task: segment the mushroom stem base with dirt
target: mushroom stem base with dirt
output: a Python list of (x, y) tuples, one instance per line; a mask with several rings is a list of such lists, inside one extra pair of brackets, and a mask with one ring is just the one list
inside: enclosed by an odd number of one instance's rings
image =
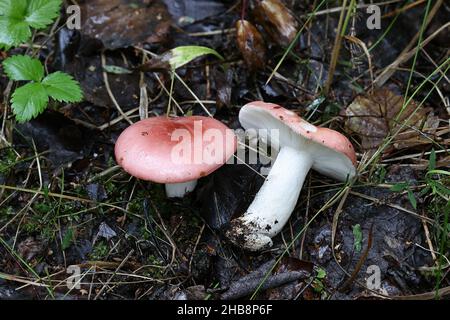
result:
[(189, 181), (181, 183), (177, 183), (167, 184), (166, 182), (165, 186), (166, 194), (168, 198), (180, 198), (184, 197), (184, 195), (194, 190), (197, 184), (197, 180), (191, 180), (193, 181)]
[(282, 147), (265, 182), (256, 195), (252, 203), (244, 215), (231, 221), (231, 227), (227, 232), (227, 237), (238, 246), (242, 246), (246, 249), (256, 251), (271, 246), (272, 242), (271, 238), (278, 234), (287, 222), (295, 207), (306, 176), (310, 169), (313, 163), (312, 158), (308, 152), (288, 147)]

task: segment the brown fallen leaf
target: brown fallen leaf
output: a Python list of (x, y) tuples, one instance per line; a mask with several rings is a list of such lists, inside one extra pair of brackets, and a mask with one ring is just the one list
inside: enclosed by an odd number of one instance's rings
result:
[(171, 17), (162, 1), (138, 0), (131, 2), (127, 0), (90, 0), (85, 2), (81, 5), (82, 19), (82, 26), (81, 31), (83, 35), (100, 40), (106, 49), (114, 49), (126, 47), (145, 42), (152, 43), (161, 42), (168, 38), (169, 29), (172, 22)]
[(357, 96), (351, 104), (345, 110), (344, 115), (348, 117), (345, 123), (347, 128), (360, 136), (361, 140), (361, 146), (364, 151), (375, 151), (387, 136), (395, 133), (403, 124), (404, 126), (401, 130), (395, 137), (392, 144), (384, 152), (389, 153), (396, 149), (403, 149), (431, 143), (434, 137), (435, 132), (439, 125), (439, 119), (431, 112), (432, 108), (426, 108), (422, 106), (418, 108), (418, 104), (412, 100), (405, 108), (396, 122), (395, 120), (402, 108), (404, 102), (404, 98), (394, 93), (388, 89), (382, 88), (376, 90), (371, 94)]
[(43, 242), (32, 237), (29, 237), (24, 240), (18, 244), (18, 252), (21, 257), (27, 261), (29, 261), (35, 257), (37, 255), (43, 252), (44, 244)]
[(236, 25), (237, 37), (237, 41), (238, 47), (241, 53), (246, 64), (249, 68), (252, 71), (263, 68), (265, 64), (266, 47), (262, 36), (256, 27), (248, 21), (242, 19), (237, 21)]
[(289, 9), (285, 6), (283, 2), (279, 0), (263, 0), (254, 8), (253, 13), (255, 19), (264, 29), (269, 35), (274, 42), (282, 46), (287, 47), (294, 39), (299, 29), (297, 21)]

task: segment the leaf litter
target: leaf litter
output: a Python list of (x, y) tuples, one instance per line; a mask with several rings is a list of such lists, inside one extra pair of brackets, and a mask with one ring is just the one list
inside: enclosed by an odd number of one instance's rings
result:
[[(57, 241), (49, 241), (45, 250), (30, 257), (29, 263), (43, 276), (65, 263), (82, 264), (95, 258), (106, 272), (114, 272), (132, 249), (133, 253), (114, 280), (119, 284), (110, 290), (115, 296), (151, 299), (249, 297), (261, 286), (257, 296), (275, 299), (354, 299), (372, 296), (364, 287), (367, 266), (378, 265), (382, 272), (380, 293), (394, 295), (415, 294), (434, 287), (434, 282), (420, 272), (420, 267), (433, 265), (421, 224), (407, 194), (397, 194), (382, 186), (354, 187), (344, 205), (338, 225), (335, 249), (331, 247), (332, 221), (336, 206), (329, 208), (306, 228), (303, 245), (299, 238), (289, 250), (289, 256), (276, 265), (274, 261), (315, 212), (329, 199), (332, 186), (323, 186), (323, 177), (312, 173), (310, 195), (304, 190), (289, 225), (275, 241), (274, 249), (258, 254), (250, 254), (228, 244), (221, 233), (233, 216), (242, 214), (263, 181), (257, 173), (261, 166), (225, 166), (209, 177), (200, 180), (197, 191), (190, 198), (168, 202), (159, 186), (132, 180), (114, 167), (113, 146), (118, 133), (127, 125), (124, 120), (110, 126), (101, 134), (92, 128), (114, 121), (119, 115), (113, 107), (104, 82), (101, 50), (105, 48), (106, 68), (112, 92), (125, 111), (131, 110), (139, 105), (140, 75), (134, 68), (142, 64), (142, 48), (160, 56), (174, 48), (195, 44), (213, 49), (224, 57), (229, 66), (223, 71), (221, 59), (203, 57), (179, 68), (178, 73), (201, 99), (214, 102), (220, 93), (221, 108), (208, 105), (214, 116), (236, 128), (238, 107), (246, 102), (262, 98), (279, 103), (319, 123), (326, 119), (328, 126), (345, 128), (360, 145), (358, 152), (373, 151), (389, 134), (393, 134), (419, 104), (413, 101), (407, 106), (397, 122), (393, 120), (402, 106), (403, 97), (392, 90), (383, 89), (355, 98), (356, 88), (370, 86), (368, 78), (348, 79), (355, 75), (345, 60), (338, 68), (332, 97), (314, 106), (326, 78), (330, 45), (337, 22), (336, 15), (319, 15), (301, 35), (293, 50), (270, 83), (265, 84), (273, 66), (277, 64), (294, 32), (292, 27), (281, 37), (272, 16), (272, 25), (258, 21), (250, 5), (246, 18), (258, 29), (267, 45), (266, 67), (254, 73), (243, 63), (232, 28), (241, 17), (241, 11), (222, 1), (165, 1), (167, 9), (158, 1), (137, 1), (135, 6), (118, 0), (81, 2), (87, 18), (80, 33), (62, 28), (56, 35), (56, 57), (48, 60), (50, 69), (62, 68), (75, 76), (82, 84), (87, 102), (65, 106), (58, 112), (49, 110), (34, 121), (17, 127), (14, 133), (14, 149), (34, 160), (33, 139), (42, 155), (40, 172), (31, 160), (16, 164), (10, 172), (0, 172), (1, 183), (32, 188), (39, 184), (40, 173), (53, 194), (71, 194), (77, 201), (48, 201), (44, 192), (37, 205), (51, 204), (50, 214), (39, 217), (39, 206), (33, 205), (23, 221), (27, 229), (19, 229), (17, 242), (26, 244), (32, 227), (31, 218), (39, 218), (43, 227), (59, 221), (64, 241), (64, 256)], [(409, 157), (409, 149), (428, 149), (443, 129), (439, 98), (433, 94), (408, 122), (387, 152)], [(389, 33), (372, 52), (373, 64), (377, 69), (385, 66), (401, 52), (408, 37), (417, 31), (418, 10), (407, 10), (397, 21), (409, 36), (396, 32)], [(157, 98), (148, 106), (151, 114), (164, 114), (169, 99), (151, 73), (146, 73), (144, 79), (149, 95)], [(387, 164), (384, 183), (412, 182), (413, 187), (419, 184), (414, 169)], [(9, 208), (2, 217), (12, 217), (7, 212), (18, 213), (34, 195), (0, 191), (0, 198)], [(368, 233), (372, 223), (374, 227), (372, 246), (352, 285), (344, 292), (337, 291), (345, 282), (346, 276), (338, 263), (351, 275), (367, 245)], [(175, 83), (172, 97), (179, 102), (186, 113), (199, 114), (203, 112), (182, 85)], [(365, 33), (364, 18), (355, 21), (356, 32), (366, 44), (374, 43), (380, 35), (376, 32)], [(12, 274), (21, 270), (4, 248), (0, 246), (0, 260), (5, 262), (2, 271)], [(298, 2), (288, 10), (298, 18), (313, 7)], [(0, 280), (0, 297), (11, 297), (10, 281)], [(17, 232), (17, 224), (11, 223), (0, 234), (4, 238)], [(46, 295), (38, 290), (14, 293), (33, 297)], [(445, 156), (440, 150), (437, 154), (436, 166), (445, 165)], [(134, 273), (147, 278), (146, 282), (120, 285), (135, 280)], [(438, 60), (442, 51), (433, 42), (432, 58)], [(427, 199), (418, 199), (417, 210), (426, 210)], [(393, 82), (404, 83), (405, 73), (398, 72)], [(169, 86), (170, 78), (158, 71), (161, 82)], [(81, 291), (73, 291), (71, 298), (86, 298)], [(342, 50), (342, 60), (351, 59), (347, 48)], [(300, 24), (286, 18), (297, 31)], [(59, 220), (47, 220), (57, 211)], [(429, 62), (420, 61), (420, 65), (430, 69)], [(127, 13), (120, 16), (113, 5)], [(343, 110), (340, 116), (328, 110)], [(182, 31), (170, 27), (174, 21)], [(7, 87), (2, 77), (0, 84), (3, 90)], [(94, 274), (103, 281), (110, 277)], [(355, 233), (352, 227), (357, 225), (362, 228)], [(93, 241), (98, 233), (106, 236)], [(361, 253), (354, 249), (360, 243)], [(49, 53), (42, 51), (43, 59)], [(47, 234), (38, 229), (35, 233)]]
[(377, 89), (372, 93), (357, 96), (350, 105), (346, 108), (345, 113), (346, 120), (345, 124), (349, 131), (356, 133), (361, 140), (361, 146), (364, 151), (373, 151), (381, 145), (385, 138), (393, 136), (394, 138), (392, 145), (384, 152), (389, 153), (396, 149), (396, 150), (409, 148), (431, 144), (435, 138), (435, 134), (440, 122), (439, 117), (435, 116), (432, 108), (420, 107), (413, 99), (406, 105), (403, 97), (386, 88)]

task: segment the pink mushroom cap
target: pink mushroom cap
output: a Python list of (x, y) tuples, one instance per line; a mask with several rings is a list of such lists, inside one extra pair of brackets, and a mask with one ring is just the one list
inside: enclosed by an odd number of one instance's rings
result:
[[(122, 132), (115, 145), (115, 155), (117, 163), (128, 173), (140, 179), (161, 183), (182, 183), (198, 179), (207, 175), (216, 170), (228, 161), (237, 149), (237, 139), (233, 131), (219, 121), (210, 117), (194, 116), (173, 118), (161, 116), (142, 120), (131, 125)], [(180, 162), (180, 156), (185, 158)], [(179, 152), (180, 148), (184, 148), (182, 152)]]
[(255, 101), (245, 105), (246, 108), (257, 108), (265, 110), (275, 118), (279, 119), (296, 133), (317, 143), (321, 144), (342, 154), (349, 158), (354, 166), (356, 166), (357, 161), (354, 147), (347, 137), (336, 131), (328, 128), (318, 127), (306, 121), (292, 111), (284, 108), (276, 104), (259, 101)]

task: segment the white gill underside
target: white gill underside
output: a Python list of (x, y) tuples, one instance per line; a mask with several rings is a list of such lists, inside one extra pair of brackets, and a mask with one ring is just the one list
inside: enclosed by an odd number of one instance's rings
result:
[(195, 188), (197, 184), (197, 179), (192, 181), (185, 182), (183, 183), (165, 184), (166, 196), (169, 198), (182, 198), (186, 194), (193, 191)]

